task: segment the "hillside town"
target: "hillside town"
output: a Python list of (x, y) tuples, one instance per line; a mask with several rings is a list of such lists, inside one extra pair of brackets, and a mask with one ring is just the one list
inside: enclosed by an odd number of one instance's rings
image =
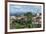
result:
[[(36, 14), (38, 15), (32, 18), (33, 22), (31, 23), (36, 24), (41, 24), (41, 14)], [(26, 16), (17, 17), (15, 16), (11, 16), (10, 18), (11, 20), (11, 24), (14, 18), (14, 20), (19, 20), (24, 19), (26, 22), (28, 20)]]
[[(42, 23), (41, 19), (41, 15), (42, 17), (41, 13), (37, 13), (35, 16), (31, 16), (29, 13), (25, 15), (27, 15), (27, 16), (22, 15), (24, 16), (10, 16), (10, 23), (12, 24), (16, 24), (14, 26), (14, 28), (19, 28), (17, 27), (22, 28), (26, 28), (24, 27), (29, 28), (36, 28), (34, 27), (38, 28), (36, 27), (41, 27), (41, 21)], [(28, 15), (28, 14), (29, 14), (30, 15)], [(18, 24), (18, 25), (17, 26), (17, 24)], [(12, 26), (13, 26), (14, 25), (12, 25)]]

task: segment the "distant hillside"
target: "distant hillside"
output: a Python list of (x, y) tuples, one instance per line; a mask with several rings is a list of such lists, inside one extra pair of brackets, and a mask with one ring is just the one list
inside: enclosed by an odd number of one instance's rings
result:
[(32, 16), (36, 16), (37, 14), (38, 13), (26, 12), (27, 13), (23, 12), (18, 12), (16, 13), (10, 13), (10, 16), (20, 16), (28, 13), (32, 13)]
[(24, 14), (24, 12), (20, 12), (16, 13), (12, 14), (14, 13), (10, 13), (10, 16), (20, 16)]

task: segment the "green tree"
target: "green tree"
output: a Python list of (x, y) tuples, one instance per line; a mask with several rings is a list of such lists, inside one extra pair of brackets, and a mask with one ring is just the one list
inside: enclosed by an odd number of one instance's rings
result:
[(32, 27), (31, 23), (32, 25), (32, 13), (30, 12), (26, 12), (28, 13), (24, 14), (25, 17), (26, 15), (28, 20), (27, 21), (26, 26), (30, 28), (31, 27)]

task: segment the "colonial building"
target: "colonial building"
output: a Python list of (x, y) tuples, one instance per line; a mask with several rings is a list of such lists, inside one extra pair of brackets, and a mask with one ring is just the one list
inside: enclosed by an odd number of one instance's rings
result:
[(32, 18), (33, 22), (31, 23), (36, 24), (41, 24), (41, 13), (38, 13), (37, 16), (36, 16)]

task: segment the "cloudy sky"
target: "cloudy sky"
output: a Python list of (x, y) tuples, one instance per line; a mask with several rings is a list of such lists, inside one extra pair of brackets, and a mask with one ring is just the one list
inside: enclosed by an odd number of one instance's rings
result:
[(10, 7), (10, 13), (14, 14), (13, 13), (25, 12), (31, 12), (36, 13), (41, 12), (41, 6), (37, 6), (31, 5), (15, 5), (11, 4)]

